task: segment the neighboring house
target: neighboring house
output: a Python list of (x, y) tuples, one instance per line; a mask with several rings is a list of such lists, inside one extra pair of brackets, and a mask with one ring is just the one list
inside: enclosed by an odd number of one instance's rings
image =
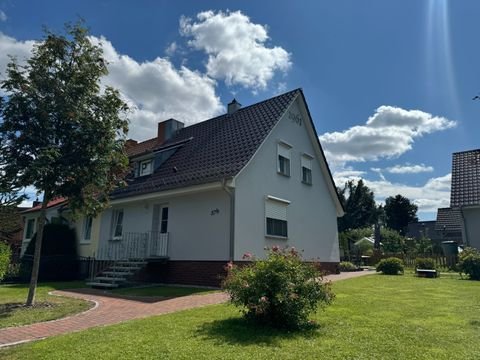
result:
[(17, 207), (15, 212), (0, 213), (0, 227), (5, 223), (6, 229), (0, 229), (0, 240), (6, 242), (10, 247), (12, 251), (12, 261), (17, 262), (20, 256), (21, 248), (22, 244), (23, 228), (23, 222), (21, 212), (27, 208), (21, 207)]
[(435, 226), (435, 231), (440, 234), (441, 241), (453, 241), (460, 245), (463, 244), (462, 233), (462, 219), (461, 212), (459, 208), (439, 208), (437, 212), (437, 220)]
[(464, 245), (475, 247), (480, 249), (480, 149), (453, 153), (452, 170), (451, 196), (450, 207), (457, 210), (460, 215), (460, 219), (463, 241)]
[[(340, 260), (336, 218), (344, 214), (341, 204), (302, 91), (298, 89), (244, 108), (235, 100), (229, 104), (226, 114), (186, 127), (179, 121), (172, 119), (159, 123), (156, 137), (139, 143), (132, 140), (127, 141), (127, 150), (133, 170), (127, 181), (128, 185), (111, 193), (111, 207), (95, 219), (83, 218), (76, 223), (81, 255), (107, 259), (133, 258), (152, 259), (169, 258), (162, 279), (169, 282), (206, 284), (216, 282), (227, 260), (241, 261), (244, 254), (249, 252), (261, 257), (265, 252), (264, 248), (276, 245), (287, 245), (302, 250), (305, 259), (319, 261), (324, 269), (333, 271)], [(149, 272), (156, 267), (148, 265)]]
[(408, 228), (406, 236), (408, 238), (412, 238), (416, 240), (419, 240), (424, 237), (431, 239), (434, 243), (439, 243), (444, 240), (442, 233), (437, 225), (437, 221), (433, 220), (434, 221), (424, 221), (412, 222), (408, 224)]

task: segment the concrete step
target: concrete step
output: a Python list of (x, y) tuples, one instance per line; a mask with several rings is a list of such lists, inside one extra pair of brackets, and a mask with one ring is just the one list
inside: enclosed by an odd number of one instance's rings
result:
[(93, 287), (110, 288), (116, 288), (120, 285), (116, 284), (100, 282), (87, 282), (86, 284)]
[(127, 279), (123, 277), (116, 277), (98, 276), (93, 279), (96, 281), (98, 281), (103, 282), (101, 281), (110, 282), (123, 282), (127, 281)]
[(147, 262), (143, 261), (119, 261), (115, 264), (117, 265), (128, 266), (143, 266), (147, 264)]
[(120, 276), (130, 276), (134, 274), (133, 272), (119, 271), (104, 271), (103, 270), (102, 275)]
[(141, 268), (142, 267), (134, 266), (116, 266), (118, 265), (110, 267), (111, 270), (118, 270), (120, 272), (128, 271), (133, 270), (140, 270)]

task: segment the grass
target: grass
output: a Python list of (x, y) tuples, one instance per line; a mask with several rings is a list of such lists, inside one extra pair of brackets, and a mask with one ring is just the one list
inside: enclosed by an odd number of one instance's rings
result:
[(417, 278), (409, 275), (398, 276), (371, 275), (339, 282), (333, 285), (338, 298), (333, 305), (313, 316), (318, 323), (318, 328), (304, 332), (287, 332), (254, 325), (243, 320), (232, 305), (217, 305), (103, 327), (48, 339), (0, 351), (1, 359), (59, 359), (70, 358), (75, 350), (75, 359), (152, 359), (330, 359), (480, 359), (480, 282), (467, 281), (452, 276), (436, 279)]
[(178, 297), (191, 295), (196, 294), (204, 294), (213, 292), (217, 291), (212, 289), (204, 288), (185, 287), (171, 286), (153, 286), (149, 287), (125, 288), (116, 289), (111, 291), (112, 294), (127, 295), (127, 296), (158, 297)]
[(91, 307), (91, 303), (78, 299), (74, 299), (63, 297), (48, 295), (50, 291), (63, 289), (83, 287), (85, 283), (79, 282), (62, 282), (58, 283), (39, 283), (36, 294), (36, 306), (32, 308), (26, 308), (22, 306), (26, 301), (28, 290), (28, 284), (0, 285), (0, 328), (30, 324), (38, 322), (51, 320), (60, 318), (83, 311)]

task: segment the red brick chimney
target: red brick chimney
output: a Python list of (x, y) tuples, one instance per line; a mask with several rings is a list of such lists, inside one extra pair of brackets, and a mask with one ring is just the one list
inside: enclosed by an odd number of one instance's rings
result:
[(184, 127), (184, 123), (183, 123), (172, 118), (165, 121), (161, 122), (158, 123), (158, 127), (157, 134), (158, 142), (159, 144), (163, 143), (169, 139), (176, 135), (176, 132)]

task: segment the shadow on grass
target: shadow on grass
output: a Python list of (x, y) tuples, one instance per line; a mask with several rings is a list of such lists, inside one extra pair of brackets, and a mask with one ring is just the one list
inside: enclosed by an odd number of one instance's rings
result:
[(227, 318), (229, 319), (218, 320), (204, 324), (197, 328), (198, 335), (204, 339), (212, 340), (218, 345), (222, 344), (237, 345), (260, 345), (271, 346), (279, 345), (283, 340), (299, 338), (307, 339), (320, 336), (325, 333), (319, 325), (313, 324), (307, 328), (296, 330), (288, 330), (278, 329), (265, 325), (259, 324), (243, 318)]

